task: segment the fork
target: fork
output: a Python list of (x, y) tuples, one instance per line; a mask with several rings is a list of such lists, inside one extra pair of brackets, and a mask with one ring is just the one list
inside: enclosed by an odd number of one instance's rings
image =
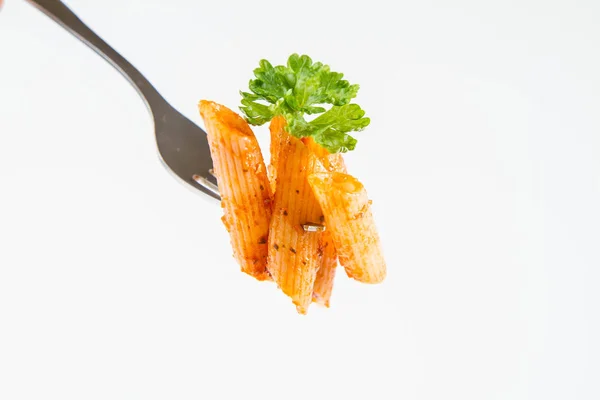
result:
[(86, 25), (63, 3), (59, 0), (26, 0), (32, 4), (100, 55), (121, 73), (137, 90), (144, 101), (153, 118), (156, 141), (159, 157), (166, 169), (182, 182), (193, 188), (218, 200), (220, 199), (216, 178), (212, 171), (213, 166), (206, 134), (203, 130), (171, 106), (142, 74), (130, 63), (96, 34)]

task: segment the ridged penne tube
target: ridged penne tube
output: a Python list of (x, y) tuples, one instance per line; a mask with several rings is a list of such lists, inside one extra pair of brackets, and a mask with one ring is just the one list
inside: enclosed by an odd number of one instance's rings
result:
[(269, 234), (268, 269), (274, 280), (286, 295), (290, 296), (299, 313), (305, 314), (312, 300), (313, 288), (317, 271), (321, 264), (322, 254), (318, 251), (322, 232), (308, 232), (303, 229), (304, 223), (318, 223), (322, 216), (320, 207), (307, 181), (307, 177), (318, 170), (318, 160), (301, 140), (291, 136), (284, 131), (285, 124), (280, 125), (282, 139), (278, 157), (276, 176), (276, 188), (274, 196), (273, 211)]
[(318, 144), (310, 137), (301, 138), (303, 142), (309, 148), (318, 159), (320, 161), (321, 165), (322, 172), (340, 172), (345, 173), (347, 172), (345, 164), (342, 153), (329, 153), (325, 148)]
[(324, 306), (329, 307), (338, 260), (337, 253), (330, 233), (326, 230), (322, 234), (319, 246), (319, 251), (322, 255), (321, 265), (317, 272), (313, 289), (313, 301)]
[(347, 174), (337, 172), (327, 173), (315, 173), (307, 178), (321, 206), (325, 219), (325, 223), (332, 236), (338, 255), (340, 263), (345, 269), (349, 277), (365, 283), (379, 283), (386, 277), (386, 266), (383, 256), (379, 236), (373, 218), (367, 193), (363, 185), (355, 178)]
[[(324, 306), (329, 307), (338, 260), (337, 252), (334, 245), (329, 231), (325, 230), (322, 235), (319, 247), (322, 257), (321, 265), (317, 273), (313, 290), (313, 301)], [(303, 138), (302, 140), (318, 159), (320, 163), (319, 172), (346, 172), (346, 167), (341, 153), (330, 154), (326, 149), (319, 145), (311, 138)]]
[(256, 137), (244, 119), (226, 107), (210, 101), (200, 101), (199, 106), (200, 113), (205, 123), (215, 172), (221, 197), (221, 205), (224, 211), (223, 221), (229, 233), (234, 255), (242, 270), (260, 280), (271, 279), (266, 269), (268, 250), (268, 234), (272, 211), (272, 194), (263, 159)]

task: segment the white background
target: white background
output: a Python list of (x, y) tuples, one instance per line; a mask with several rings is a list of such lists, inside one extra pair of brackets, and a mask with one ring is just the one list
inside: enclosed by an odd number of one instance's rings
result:
[[(344, 72), (348, 80), (362, 84), (357, 100), (373, 119), (370, 127), (358, 135), (358, 149), (347, 157), (350, 170), (364, 182), (372, 199), (390, 271), (385, 284), (368, 287), (349, 280), (340, 269), (330, 309), (313, 306), (306, 317), (297, 315), (290, 301), (271, 284), (256, 282), (240, 272), (233, 260), (218, 204), (183, 187), (164, 170), (157, 158), (150, 119), (137, 94), (117, 72), (69, 34), (24, 1), (8, 0), (0, 15), (0, 399), (373, 399), (442, 400), (600, 399), (600, 28), (600, 4), (596, 1), (418, 1), (298, 1), (72, 0), (67, 3), (94, 29), (143, 72), (175, 107), (201, 125), (195, 106), (202, 97), (235, 107), (260, 57), (281, 64), (291, 52), (306, 53)], [(256, 129), (264, 144), (266, 129)]]

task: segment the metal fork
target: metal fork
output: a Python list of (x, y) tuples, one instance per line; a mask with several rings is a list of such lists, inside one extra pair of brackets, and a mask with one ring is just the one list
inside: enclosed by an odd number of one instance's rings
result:
[(59, 0), (27, 0), (32, 4), (91, 48), (117, 69), (136, 89), (145, 102), (153, 118), (157, 146), (160, 158), (167, 169), (183, 182), (200, 191), (220, 201), (216, 178), (212, 173), (213, 166), (206, 134), (203, 130), (188, 119), (170, 105), (138, 70), (116, 51), (105, 42), (79, 19), (66, 5)]

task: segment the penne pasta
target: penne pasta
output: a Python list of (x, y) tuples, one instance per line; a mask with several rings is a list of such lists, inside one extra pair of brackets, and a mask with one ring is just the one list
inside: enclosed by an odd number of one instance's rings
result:
[[(331, 237), (330, 232), (326, 230), (322, 235), (319, 248), (322, 255), (321, 265), (317, 273), (313, 290), (313, 301), (324, 306), (329, 307), (338, 260), (337, 253)], [(330, 153), (311, 138), (303, 138), (302, 140), (318, 159), (320, 163), (319, 168), (320, 172), (346, 172), (346, 167), (341, 153)]]
[(320, 145), (315, 142), (312, 138), (308, 137), (302, 139), (303, 143), (309, 148), (318, 159), (321, 164), (322, 172), (341, 172), (346, 173), (346, 168), (342, 153), (330, 153), (324, 148)]
[(317, 272), (313, 289), (313, 301), (326, 307), (329, 307), (338, 260), (337, 253), (330, 234), (327, 230), (322, 233), (318, 252), (322, 254), (321, 265)]
[[(248, 91), (241, 91), (241, 110), (245, 119), (228, 108), (210, 101), (200, 101), (199, 109), (206, 126), (214, 170), (222, 200), (223, 215), (222, 220), (229, 234), (235, 258), (243, 271), (260, 280), (273, 280), (295, 305), (299, 313), (306, 314), (312, 301), (329, 308), (338, 261), (349, 276), (361, 282), (374, 283), (382, 281), (386, 274), (386, 267), (366, 192), (363, 186), (347, 172), (342, 153), (355, 149), (357, 141), (350, 133), (361, 131), (371, 123), (361, 106), (352, 102), (360, 87), (343, 79), (343, 74), (331, 71), (330, 67), (305, 55), (291, 54), (284, 65), (274, 65), (261, 59), (248, 86)], [(248, 124), (260, 126), (270, 122), (270, 161), (266, 168), (256, 137)]]
[(361, 282), (370, 283), (379, 283), (386, 277), (386, 267), (377, 230), (375, 226), (366, 191), (363, 185), (355, 178), (348, 174), (336, 172), (325, 172), (309, 175), (308, 180), (322, 208), (327, 228), (331, 235), (337, 251), (340, 263), (345, 269), (348, 276)]
[(290, 296), (299, 313), (305, 314), (312, 300), (313, 288), (317, 272), (321, 265), (322, 255), (319, 251), (322, 232), (308, 232), (303, 229), (304, 223), (318, 223), (322, 215), (320, 207), (307, 181), (308, 175), (319, 171), (319, 161), (302, 141), (286, 133), (284, 124), (279, 124), (275, 120), (272, 126), (272, 134), (279, 135), (281, 141), (275, 164), (276, 188), (274, 196), (273, 211), (269, 234), (268, 269), (274, 280), (286, 295)]
[(223, 221), (229, 233), (234, 255), (242, 271), (260, 280), (271, 279), (266, 269), (268, 250), (268, 234), (272, 211), (272, 193), (261, 151), (253, 132), (245, 120), (228, 108), (210, 101), (200, 101), (199, 110), (205, 124), (212, 158), (222, 200), (221, 205), (224, 211)]

